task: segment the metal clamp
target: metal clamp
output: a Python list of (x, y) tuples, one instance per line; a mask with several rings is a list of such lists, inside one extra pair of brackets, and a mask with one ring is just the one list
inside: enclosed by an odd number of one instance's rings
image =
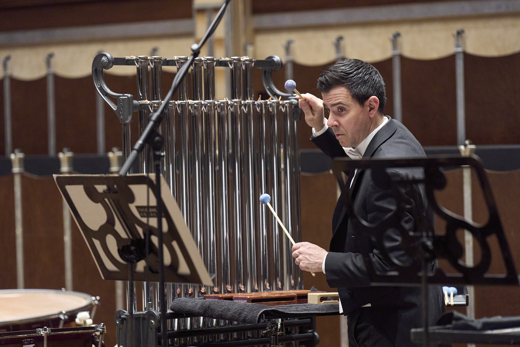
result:
[(37, 334), (44, 337), (44, 343), (43, 347), (47, 347), (47, 336), (51, 334), (51, 329), (46, 327), (42, 328), (36, 329)]
[[(115, 112), (122, 124), (132, 122), (132, 113), (138, 109), (138, 102), (133, 100), (133, 95), (129, 94), (121, 94), (111, 91), (106, 84), (104, 80), (104, 70), (110, 69), (114, 64), (114, 57), (108, 53), (104, 52), (100, 52), (94, 59), (92, 65), (92, 74), (96, 90), (99, 94), (109, 105)], [(118, 103), (114, 103), (108, 96), (116, 99)]]
[(344, 37), (340, 35), (333, 41), (333, 44), (335, 48), (335, 60), (337, 61), (341, 60), (345, 58), (345, 54), (343, 53), (343, 49), (342, 42), (344, 41)]
[(464, 29), (458, 29), (454, 35), (455, 39), (455, 52), (462, 52), (464, 51), (463, 42), (463, 36), (465, 32)]
[(103, 345), (104, 335), (106, 331), (106, 328), (104, 323), (100, 323), (96, 328), (96, 332), (99, 332), (100, 334), (99, 336), (98, 347), (102, 347)]
[(263, 337), (264, 336), (268, 336), (270, 339), (270, 345), (272, 346), (276, 346), (279, 344), (278, 337), (283, 334), (284, 328), (283, 320), (281, 319), (276, 319), (270, 321), (267, 326), (262, 332)]
[(23, 173), (24, 171), (24, 157), (25, 157), (24, 153), (22, 153), (20, 149), (15, 149), (14, 153), (10, 154), (10, 158), (12, 162), (12, 173)]
[(91, 319), (94, 320), (95, 312), (96, 314), (97, 307), (99, 304), (100, 297), (98, 296), (92, 296), (93, 309), (92, 310), (91, 315)]
[(64, 147), (63, 151), (58, 154), (58, 156), (60, 160), (60, 173), (71, 173), (73, 170), (73, 157), (74, 153), (69, 149)]
[(67, 314), (66, 316), (66, 311), (62, 311), (58, 316), (58, 317), (60, 320), (59, 327), (60, 329), (63, 328), (64, 322), (69, 318)]
[(399, 32), (395, 32), (390, 38), (390, 39), (392, 43), (392, 54), (393, 56), (400, 55), (399, 44), (399, 40), (397, 40), (401, 37), (401, 33)]

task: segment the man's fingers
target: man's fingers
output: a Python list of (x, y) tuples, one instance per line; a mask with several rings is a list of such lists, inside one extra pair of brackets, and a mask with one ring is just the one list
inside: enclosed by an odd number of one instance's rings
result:
[(295, 243), (292, 247), (292, 252), (293, 252), (301, 248), (302, 244), (300, 241), (299, 243)]
[(299, 102), (299, 106), (305, 114), (306, 113), (312, 113), (313, 111), (309, 103), (304, 100), (300, 99)]

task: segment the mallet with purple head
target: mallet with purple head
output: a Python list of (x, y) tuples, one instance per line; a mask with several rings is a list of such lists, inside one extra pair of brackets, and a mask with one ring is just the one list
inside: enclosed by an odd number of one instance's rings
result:
[[(260, 202), (263, 204), (267, 205), (276, 219), (278, 223), (283, 230), (293, 246), (295, 242), (283, 224), (270, 204), (271, 198), (269, 194), (263, 193), (260, 197)], [(312, 277), (316, 275), (312, 272), (311, 271)]]

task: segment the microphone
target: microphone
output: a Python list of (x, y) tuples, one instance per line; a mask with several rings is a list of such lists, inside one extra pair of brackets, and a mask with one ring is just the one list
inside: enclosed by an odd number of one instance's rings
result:
[[(293, 246), (295, 242), (283, 224), (270, 204), (271, 198), (269, 194), (263, 193), (260, 197), (260, 202), (265, 205), (267, 205), (276, 219), (278, 223), (283, 230)], [(314, 278), (315, 275), (312, 271), (311, 274)]]

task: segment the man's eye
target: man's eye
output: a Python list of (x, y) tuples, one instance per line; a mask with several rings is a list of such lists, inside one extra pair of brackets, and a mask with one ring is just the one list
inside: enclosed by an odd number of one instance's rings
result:
[(346, 110), (344, 108), (340, 107), (338, 108), (338, 112), (342, 113)]

